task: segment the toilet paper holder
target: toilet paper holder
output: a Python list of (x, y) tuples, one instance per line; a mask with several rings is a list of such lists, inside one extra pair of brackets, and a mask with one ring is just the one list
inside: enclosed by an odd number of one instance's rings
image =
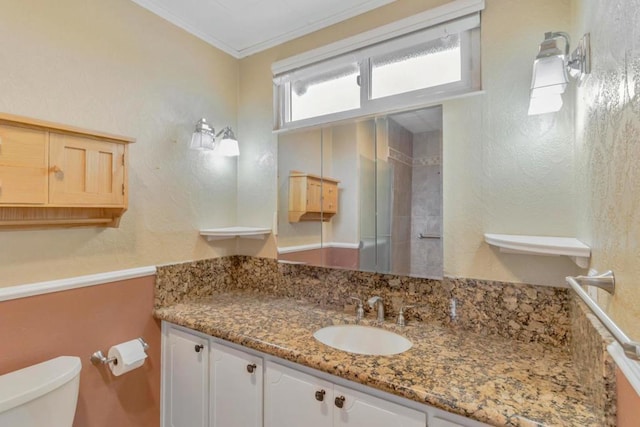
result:
[[(113, 362), (117, 359), (114, 357), (109, 358), (105, 356), (101, 350), (100, 350), (93, 353), (90, 358), (91, 362), (95, 365), (105, 365)], [(143, 338), (140, 337), (136, 339), (139, 340), (143, 347), (146, 353), (149, 348), (149, 346)]]

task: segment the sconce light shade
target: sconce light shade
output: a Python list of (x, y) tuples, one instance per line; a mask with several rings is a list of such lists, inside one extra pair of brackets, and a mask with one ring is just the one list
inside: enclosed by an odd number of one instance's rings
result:
[(222, 156), (231, 157), (239, 156), (239, 147), (238, 142), (231, 128), (227, 126), (221, 131), (216, 135), (218, 136), (222, 135), (222, 139), (218, 144), (215, 150), (215, 153)]
[(562, 108), (563, 104), (562, 95), (560, 94), (551, 94), (546, 96), (534, 98), (531, 97), (528, 111), (528, 115), (536, 115), (553, 112), (557, 112)]
[(202, 118), (197, 123), (194, 131), (191, 138), (190, 149), (195, 150), (213, 150), (215, 142), (214, 134), (214, 130), (206, 121), (206, 119)]
[[(534, 115), (559, 111), (563, 106), (562, 95), (569, 84), (569, 75), (581, 81), (584, 74), (590, 73), (589, 42), (589, 34), (585, 35), (579, 42), (578, 49), (569, 55), (570, 40), (568, 34), (561, 32), (546, 32), (544, 41), (539, 45), (539, 52), (534, 62), (530, 95), (529, 115)], [(565, 43), (564, 53), (558, 48), (557, 41), (562, 39)]]
[(561, 56), (552, 56), (534, 60), (533, 72), (530, 96), (531, 94), (531, 99), (553, 95), (563, 94), (568, 84), (568, 78), (564, 58)]

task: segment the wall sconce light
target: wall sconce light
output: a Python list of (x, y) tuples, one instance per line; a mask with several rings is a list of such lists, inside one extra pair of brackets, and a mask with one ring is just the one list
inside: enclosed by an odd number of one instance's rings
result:
[[(563, 105), (562, 96), (568, 85), (570, 76), (580, 83), (586, 74), (590, 73), (591, 68), (590, 57), (590, 34), (585, 34), (579, 42), (577, 47), (570, 55), (570, 39), (568, 34), (563, 32), (546, 32), (544, 41), (539, 45), (539, 52), (534, 61), (528, 115), (534, 115), (559, 111)], [(558, 40), (564, 40), (564, 52), (558, 48)]]
[[(197, 123), (191, 139), (190, 149), (195, 150), (213, 150), (216, 155), (231, 157), (235, 156), (239, 156), (239, 149), (238, 142), (230, 126), (224, 128), (216, 134), (214, 129), (207, 123), (206, 119), (202, 118)], [(216, 144), (216, 138), (222, 135), (222, 140)]]

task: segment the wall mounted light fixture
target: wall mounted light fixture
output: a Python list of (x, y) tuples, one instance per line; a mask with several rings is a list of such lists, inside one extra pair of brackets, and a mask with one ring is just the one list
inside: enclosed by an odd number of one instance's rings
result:
[[(570, 55), (570, 39), (568, 34), (563, 32), (546, 32), (544, 41), (539, 45), (539, 52), (534, 62), (528, 114), (533, 115), (559, 111), (563, 105), (562, 96), (568, 85), (570, 77), (577, 80), (579, 84), (591, 70), (590, 55), (590, 34), (585, 34), (579, 42), (577, 47)], [(558, 47), (558, 40), (564, 41), (564, 51)]]
[[(224, 128), (216, 134), (214, 129), (207, 123), (206, 119), (202, 118), (197, 123), (191, 139), (190, 149), (195, 150), (213, 150), (216, 155), (231, 157), (235, 156), (239, 156), (239, 149), (238, 142), (230, 126)], [(222, 140), (216, 144), (216, 138), (222, 135)]]

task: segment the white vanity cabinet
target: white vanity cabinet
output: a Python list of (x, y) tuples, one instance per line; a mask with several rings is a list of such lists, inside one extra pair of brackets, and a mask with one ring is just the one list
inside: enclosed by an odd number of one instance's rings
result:
[(243, 352), (216, 342), (209, 336), (174, 325), (163, 321), (162, 380), (162, 427), (261, 427), (263, 423), (262, 405), (263, 401), (263, 361), (261, 357)]
[(209, 368), (209, 340), (204, 335), (188, 332), (180, 328), (163, 323), (162, 376), (163, 401), (162, 422), (164, 427), (207, 427), (208, 423), (209, 401), (209, 382), (208, 378)]
[(234, 344), (179, 326), (162, 321), (162, 427), (423, 427), (487, 427), (485, 424), (342, 379), (323, 372), (313, 370), (282, 359)]
[(352, 390), (275, 363), (267, 362), (265, 377), (265, 427), (296, 427), (302, 425), (312, 427), (423, 427), (427, 425), (426, 414), (370, 395)]
[(263, 401), (263, 361), (261, 357), (249, 354), (215, 342), (211, 344), (210, 363), (210, 427), (227, 427), (231, 426), (246, 427), (259, 427), (263, 425), (262, 405)]

